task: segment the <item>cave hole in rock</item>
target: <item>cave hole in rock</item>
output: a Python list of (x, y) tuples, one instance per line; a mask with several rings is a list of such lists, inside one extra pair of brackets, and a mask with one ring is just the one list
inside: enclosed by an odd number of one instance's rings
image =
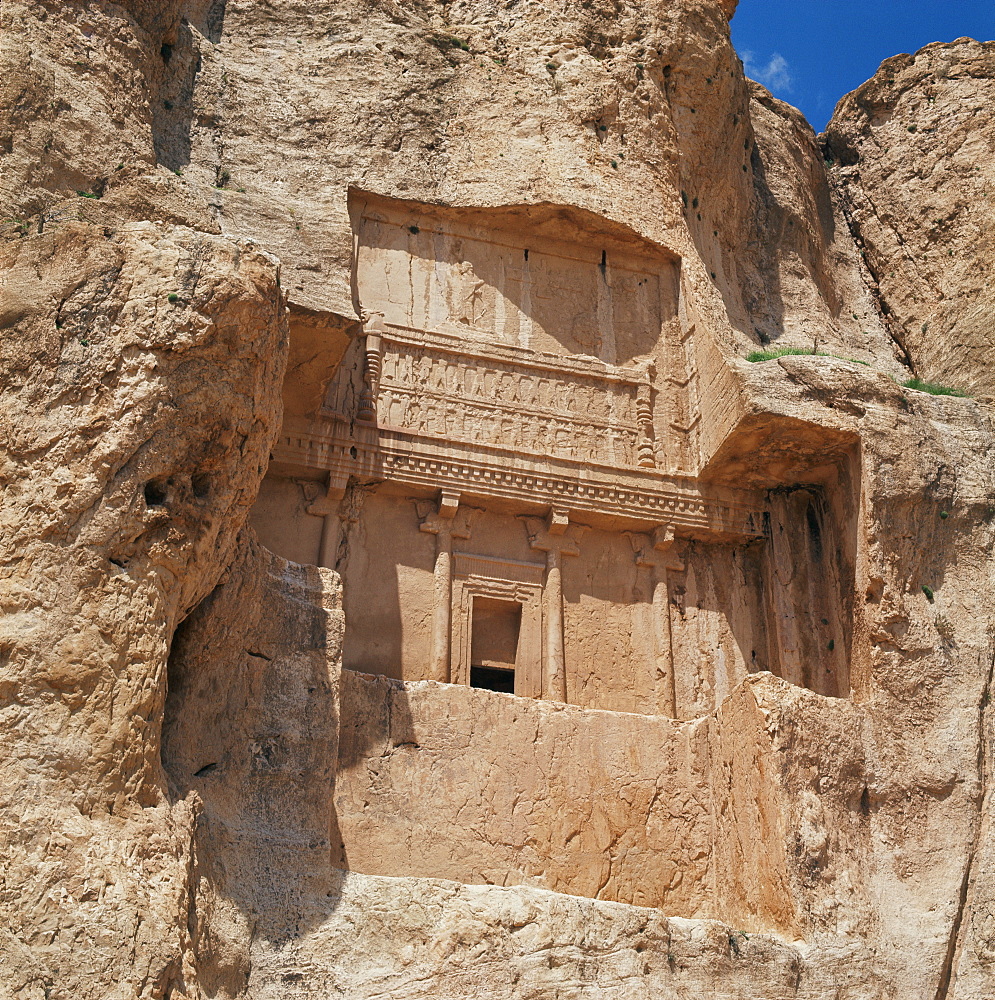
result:
[(515, 693), (515, 669), (518, 658), (522, 611), (520, 602), (476, 596), (473, 600), (472, 614), (470, 686), (505, 693)]
[(211, 484), (210, 476), (204, 473), (194, 474), (191, 480), (191, 484), (194, 495), (197, 499), (204, 499), (208, 498), (210, 494)]
[(163, 480), (151, 480), (144, 486), (144, 497), (146, 505), (150, 507), (162, 506), (166, 504), (168, 496), (167, 489), (167, 483)]

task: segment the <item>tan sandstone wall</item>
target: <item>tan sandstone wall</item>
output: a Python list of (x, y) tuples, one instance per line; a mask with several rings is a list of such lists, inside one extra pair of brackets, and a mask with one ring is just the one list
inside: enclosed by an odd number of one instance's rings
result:
[(339, 736), (339, 687), (342, 623), (340, 584), (332, 572), (290, 563), (264, 550), (247, 531), (226, 577), (176, 634), (169, 666), (169, 696), (164, 710), (162, 756), (173, 798), (198, 805), (198, 848), (188, 920), (190, 977), (176, 985), (185, 992), (235, 997), (244, 991), (254, 962), (254, 940), (278, 941), (289, 934), (301, 934), (318, 919), (312, 908), (325, 898), (331, 876), (329, 856), (339, 843), (332, 804)]
[(662, 718), (587, 711), (432, 682), (404, 684), (347, 672), (344, 677), (340, 758), (335, 804), (343, 845), (342, 866), (363, 873), (457, 879), (468, 883), (532, 885), (570, 894), (651, 906), (700, 918), (719, 914), (745, 929), (774, 928), (792, 935), (797, 927), (784, 856), (784, 821), (778, 806), (770, 747), (751, 690), (743, 689), (714, 717), (683, 726)]
[(50, 220), (43, 233), (0, 242), (0, 306), (5, 393), (0, 415), (3, 487), (0, 508), (2, 646), (0, 722), (0, 845), (4, 858), (0, 912), (0, 992), (19, 997), (165, 995), (185, 976), (197, 803), (168, 798), (159, 753), (168, 650), (177, 623), (210, 592), (232, 558), (237, 533), (256, 494), (275, 432), (287, 344), (276, 261), (256, 249), (225, 238), (147, 223), (117, 227), (76, 220), (70, 212)]
[[(909, 358), (918, 377), (964, 390), (987, 400), (992, 394), (993, 307), (991, 286), (992, 214), (991, 106), (995, 46), (961, 38), (950, 45), (935, 45), (887, 60), (874, 77), (840, 103), (824, 138), (834, 164), (830, 175), (846, 200), (848, 221), (864, 253), (887, 316), (890, 334)], [(978, 791), (978, 817), (969, 830), (969, 862), (958, 890), (960, 915), (950, 940), (945, 986), (949, 998), (984, 996), (992, 990), (995, 962), (995, 881), (991, 875), (995, 846), (991, 822), (991, 765), (993, 738), (989, 679), (978, 708), (978, 767), (985, 791)], [(948, 532), (946, 522), (930, 528), (923, 558), (938, 560)], [(949, 496), (951, 488), (942, 483), (960, 470), (942, 468), (936, 492)], [(990, 575), (991, 546), (982, 546), (967, 558), (986, 560)], [(989, 500), (976, 513), (979, 523), (990, 522), (994, 509)], [(991, 670), (995, 660), (981, 653), (979, 671)], [(940, 624), (952, 624), (955, 615), (940, 611)], [(979, 455), (990, 455), (988, 444), (979, 445)], [(972, 493), (970, 486), (958, 486), (957, 493)], [(948, 629), (945, 644), (957, 638)]]
[[(731, 2), (603, 0), (552, 6), (500, 0), (302, 6), (291, 0), (83, 3), (4, 0), (0, 21), (0, 358), (4, 379), (0, 814), (2, 990), (23, 998), (303, 997), (322, 989), (359, 996), (702, 996), (990, 1000), (992, 975), (991, 713), (993, 546), (992, 420), (987, 403), (905, 392), (890, 379), (915, 373), (989, 392), (988, 215), (991, 47), (963, 41), (897, 60), (841, 106), (824, 151), (798, 114), (745, 80), (727, 34)], [(841, 569), (837, 613), (810, 630), (794, 623), (793, 679), (852, 694), (840, 700), (766, 678), (744, 680), (747, 616), (738, 585), (725, 618), (715, 610), (732, 556), (690, 557), (696, 615), (682, 647), (724, 651), (725, 672), (701, 671), (688, 686), (689, 711), (708, 712), (729, 691), (728, 708), (686, 725), (525, 701), (515, 710), (548, 723), (597, 715), (608, 748), (626, 731), (704, 733), (754, 696), (749, 725), (653, 807), (669, 837), (693, 791), (708, 801), (693, 841), (712, 851), (724, 878), (691, 880), (677, 902), (731, 922), (688, 921), (621, 903), (432, 879), (335, 873), (331, 805), (336, 625), (321, 603), (336, 585), (316, 568), (293, 569), (235, 541), (280, 429), (281, 396), (295, 419), (311, 420), (357, 318), (350, 190), (447, 209), (576, 211), (681, 257), (678, 319), (693, 339), (701, 429), (688, 461), (709, 483), (822, 490)], [(481, 880), (468, 846), (439, 822), (463, 802), (439, 781), (435, 803), (413, 796), (409, 809), (427, 833), (418, 841), (393, 810), (400, 794), (376, 788), (397, 840), (423, 861)], [(606, 868), (621, 892), (642, 890), (641, 865), (600, 839), (606, 827), (580, 823), (592, 892)], [(440, 775), (480, 766), (476, 791), (501, 785), (499, 734), (474, 733), (487, 755), (439, 750)], [(312, 482), (278, 468), (301, 556), (313, 550)], [(430, 783), (413, 749), (386, 742), (348, 777), (360, 797), (366, 761)], [(507, 827), (496, 830), (482, 801), (468, 796), (478, 830), (497, 833), (487, 877), (499, 883), (517, 862)], [(802, 357), (749, 366), (740, 356), (765, 341), (820, 349), (870, 364)], [(621, 796), (604, 807), (622, 844), (642, 844), (654, 833)], [(623, 745), (602, 780), (624, 779), (631, 749), (641, 774), (673, 774), (648, 746)], [(483, 692), (446, 689), (472, 719), (514, 702)], [(831, 599), (834, 587), (804, 579), (782, 617)], [(533, 748), (522, 737), (524, 774), (569, 744)], [(581, 876), (569, 855), (545, 866), (562, 881)], [(563, 758), (572, 789), (592, 787), (577, 760)], [(738, 920), (800, 938), (741, 935)], [(220, 590), (177, 637), (177, 625), (225, 578)], [(771, 761), (762, 789), (752, 761)], [(160, 758), (163, 717), (172, 748)], [(170, 646), (174, 697), (166, 709)]]

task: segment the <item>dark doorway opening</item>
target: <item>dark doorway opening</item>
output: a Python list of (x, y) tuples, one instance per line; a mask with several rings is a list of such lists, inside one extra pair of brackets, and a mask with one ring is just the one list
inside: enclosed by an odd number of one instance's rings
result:
[(519, 602), (476, 596), (473, 600), (472, 619), (470, 680), (471, 686), (506, 693), (515, 693), (515, 671), (518, 655), (522, 607)]
[(514, 669), (497, 668), (471, 665), (470, 682), (473, 687), (499, 692), (514, 694), (515, 684), (515, 674)]

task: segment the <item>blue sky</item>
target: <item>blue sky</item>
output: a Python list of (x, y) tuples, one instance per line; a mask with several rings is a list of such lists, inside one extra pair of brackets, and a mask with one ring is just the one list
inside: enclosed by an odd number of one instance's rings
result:
[(778, 97), (800, 108), (818, 132), (824, 128), (838, 99), (872, 76), (885, 58), (905, 51), (910, 53), (933, 41), (950, 41), (966, 35), (981, 40), (995, 40), (995, 0), (794, 0), (741, 0), (732, 24), (732, 39), (750, 77), (764, 84)]

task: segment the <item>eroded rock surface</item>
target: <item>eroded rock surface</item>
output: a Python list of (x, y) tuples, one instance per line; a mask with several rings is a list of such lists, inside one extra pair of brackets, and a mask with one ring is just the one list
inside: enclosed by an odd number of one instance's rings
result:
[(873, 78), (841, 101), (824, 135), (833, 177), (879, 294), (890, 331), (906, 352), (919, 378), (990, 397), (995, 393), (990, 355), (995, 341), (995, 305), (990, 277), (995, 248), (993, 237), (995, 174), (991, 152), (995, 144), (995, 126), (990, 111), (995, 95), (995, 43), (961, 39), (949, 45), (931, 44), (913, 55), (900, 55), (886, 61)]
[(146, 223), (117, 228), (51, 220), (44, 232), (0, 244), (4, 365), (2, 537), (3, 765), (2, 787), (4, 986), (18, 997), (163, 995), (179, 974), (187, 931), (195, 805), (166, 799), (159, 749), (168, 650), (177, 622), (207, 595), (233, 555), (235, 537), (258, 488), (279, 418), (278, 403), (286, 352), (285, 321), (274, 258), (232, 240)]
[[(733, 0), (610, 0), (554, 6), (473, 0), (323, 6), (207, 0), (86, 4), (12, 0), (0, 8), (0, 359), (3, 381), (2, 533), (0, 990), (20, 998), (614, 997), (988, 1000), (995, 991), (995, 857), (990, 822), (993, 524), (990, 226), (992, 46), (964, 40), (895, 59), (840, 105), (822, 146), (799, 114), (744, 78), (727, 33)], [(484, 600), (531, 600), (537, 669), (520, 697), (473, 689), (470, 635), (461, 660), (440, 647), (433, 612), (461, 554), (517, 566)], [(638, 314), (648, 345), (628, 352), (601, 298), (570, 295), (543, 320), (527, 295), (495, 319), (505, 276), (541, 236), (575, 267), (574, 287), (622, 289), (627, 253), (653, 259), (667, 308)], [(391, 367), (377, 400), (370, 338), (431, 338), (445, 299), (449, 334), (493, 361), (501, 379), (452, 391), (436, 358), (423, 390), (432, 413), (391, 406), (412, 387)], [(513, 438), (542, 474), (493, 457), (463, 498), (437, 489), (459, 443), (493, 449)], [(386, 449), (385, 427), (424, 465), (408, 476), (372, 464), (334, 490), (330, 452)], [(543, 448), (513, 367), (550, 370), (531, 386), (569, 399)], [(507, 409), (506, 423), (452, 422), (452, 401), (486, 396)], [(563, 629), (589, 643), (550, 654), (550, 580), (560, 577)], [(479, 279), (461, 251), (466, 240), (500, 243), (506, 258)], [(895, 384), (913, 375), (957, 385), (979, 398), (933, 397)], [(742, 355), (767, 344), (831, 353), (750, 364)], [(364, 231), (370, 204), (401, 231), (404, 244)], [(574, 431), (601, 404), (618, 441)], [(268, 553), (243, 525), (270, 467), (253, 519), (279, 553)], [(639, 504), (664, 489), (667, 517), (649, 521)], [(543, 507), (557, 483), (585, 503)], [(340, 674), (345, 661), (392, 677)], [(392, 600), (404, 630), (381, 627)], [(495, 503), (494, 480), (519, 476)]]

